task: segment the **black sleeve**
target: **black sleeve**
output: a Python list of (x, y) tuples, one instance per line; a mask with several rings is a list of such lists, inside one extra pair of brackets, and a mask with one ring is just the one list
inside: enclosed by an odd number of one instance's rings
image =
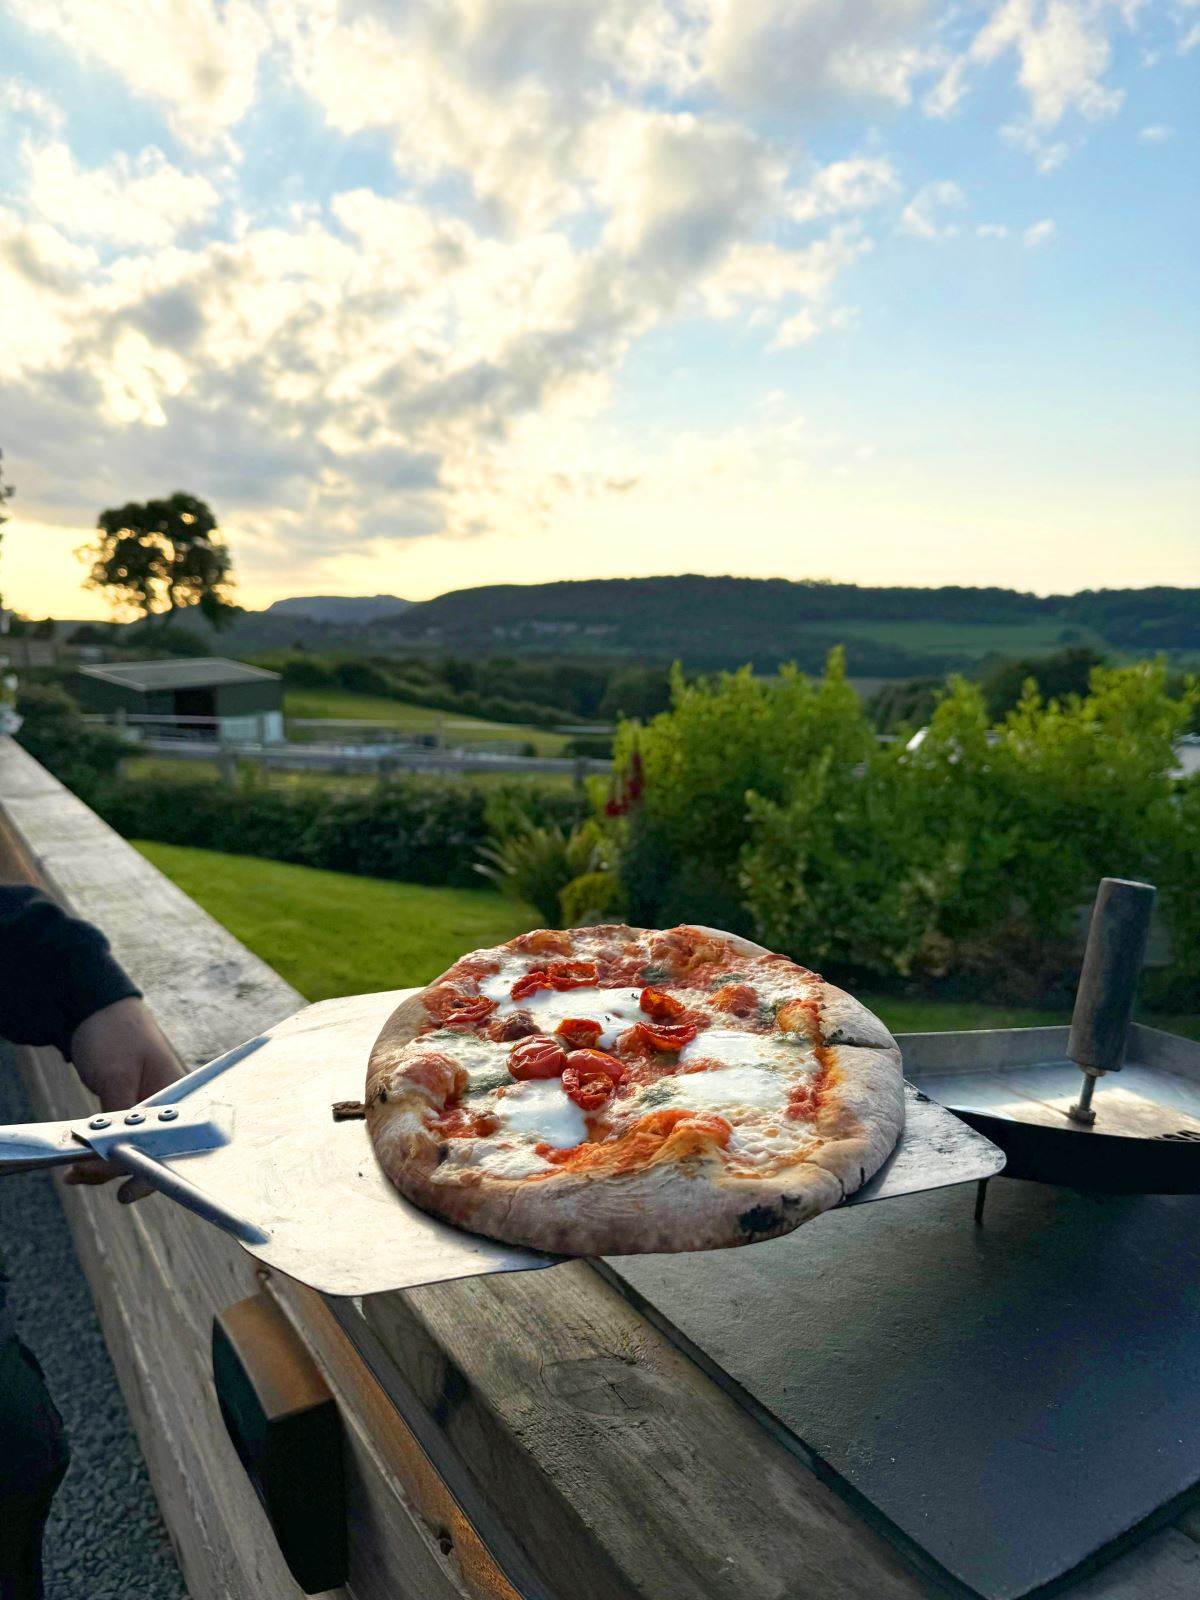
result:
[(63, 911), (55, 902), (37, 888), (0, 884), (0, 1035), (18, 1044), (53, 1045), (68, 1057), (71, 1035), (87, 1017), (117, 1000), (141, 994), (111, 954), (107, 940), (96, 927)]

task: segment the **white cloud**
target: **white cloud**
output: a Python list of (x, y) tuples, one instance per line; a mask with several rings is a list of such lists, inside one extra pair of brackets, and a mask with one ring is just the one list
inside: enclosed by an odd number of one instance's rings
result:
[(978, 238), (986, 238), (1003, 239), (1009, 236), (1009, 228), (1003, 224), (989, 223), (978, 224), (975, 231)]
[(1021, 237), (1026, 248), (1033, 249), (1038, 248), (1050, 242), (1057, 235), (1057, 226), (1054, 220), (1049, 218), (1040, 220), (1026, 228)]
[(826, 331), (846, 331), (856, 326), (858, 315), (856, 308), (843, 306), (834, 308), (827, 312), (811, 307), (805, 307), (781, 323), (770, 346), (772, 350), (784, 349), (808, 343)]
[(927, 0), (711, 0), (712, 23), (703, 64), (715, 87), (735, 103), (778, 108), (803, 114), (835, 98), (851, 97), (903, 105), (911, 98), (913, 79), (928, 63), (919, 38), (930, 13)]
[(149, 146), (134, 161), (122, 153), (102, 168), (80, 170), (66, 144), (58, 141), (40, 145), (26, 144), (24, 154), (28, 175), (28, 202), (39, 216), (71, 235), (150, 247), (167, 245), (187, 226), (203, 221), (216, 207), (219, 195), (203, 176), (186, 174), (170, 164), (159, 150)]
[(1165, 143), (1173, 137), (1174, 129), (1168, 125), (1160, 124), (1154, 124), (1143, 127), (1138, 134), (1139, 141), (1144, 144), (1153, 145)]
[(925, 185), (917, 192), (902, 212), (899, 225), (901, 231), (931, 242), (950, 238), (957, 232), (957, 224), (945, 214), (959, 211), (964, 207), (966, 198), (962, 188), (952, 180), (939, 180)]
[(1003, 125), (1000, 130), (1001, 137), (1006, 143), (1028, 155), (1033, 159), (1036, 170), (1043, 175), (1047, 175), (1062, 166), (1072, 152), (1072, 145), (1070, 141), (1048, 137), (1028, 122), (1016, 122)]
[(1070, 109), (1092, 120), (1115, 113), (1123, 102), (1123, 92), (1103, 82), (1112, 55), (1107, 30), (1107, 8), (1101, 0), (1002, 0), (972, 43), (969, 55), (978, 62), (989, 63), (1012, 50), (1018, 59), (1018, 82), (1028, 98), (1031, 119), (1038, 128), (1054, 127)]
[(789, 208), (794, 220), (805, 222), (849, 212), (868, 210), (877, 207), (900, 187), (892, 162), (885, 157), (855, 157), (831, 163), (819, 169), (791, 202)]
[(190, 141), (206, 146), (243, 116), (253, 97), (259, 58), (266, 45), (269, 32), (260, 7), (251, 0), (105, 0), (10, 0), (10, 13), (29, 28), (48, 33), (82, 56), (93, 58), (121, 77), (135, 94), (162, 105), (173, 128)]
[(12, 122), (14, 126), (28, 126), (32, 123), (56, 132), (65, 121), (62, 109), (36, 86), (19, 77), (0, 78), (0, 119)]

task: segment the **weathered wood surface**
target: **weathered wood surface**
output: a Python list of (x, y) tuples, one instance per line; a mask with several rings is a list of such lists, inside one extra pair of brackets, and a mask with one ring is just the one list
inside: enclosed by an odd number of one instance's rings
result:
[[(355, 1315), (332, 1316), (320, 1298), (286, 1280), (258, 1273), (233, 1242), (157, 1199), (119, 1211), (110, 1192), (82, 1190), (66, 1195), (77, 1241), (194, 1600), (296, 1595), (226, 1438), (211, 1393), (207, 1334), (212, 1311), (267, 1283), (306, 1338), (339, 1399), (346, 1422), (352, 1515), (350, 1592), (361, 1600), (518, 1600), (487, 1544), (512, 1536), (555, 1600), (829, 1600), (907, 1600), (944, 1593), (773, 1439), (584, 1264), (374, 1297), (361, 1306), (363, 1348), (377, 1338), (420, 1413), (408, 1427), (342, 1331)], [(41, 879), (69, 905), (103, 925), (188, 1065), (209, 1058), (295, 1010), (299, 997), (10, 743), (0, 739), (0, 870)], [(1186, 1518), (1071, 1590), (1077, 1600), (1168, 1600), (1200, 1592), (1200, 1529)], [(50, 1052), (28, 1052), (29, 1081), (40, 1114), (70, 1116), (89, 1104), (71, 1072)], [(448, 1486), (450, 1462), (474, 1485), (473, 1524)], [(415, 1435), (429, 1428), (442, 1445), (426, 1452)]]

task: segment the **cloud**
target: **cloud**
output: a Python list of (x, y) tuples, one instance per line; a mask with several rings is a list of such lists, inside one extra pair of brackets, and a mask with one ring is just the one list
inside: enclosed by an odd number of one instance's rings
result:
[(1042, 219), (1023, 230), (1022, 239), (1026, 248), (1036, 249), (1050, 242), (1057, 235), (1057, 225), (1053, 219)]
[(62, 109), (36, 86), (19, 77), (0, 79), (0, 119), (17, 127), (35, 125), (47, 130), (56, 131), (61, 128), (65, 120)]
[(183, 138), (201, 147), (211, 145), (219, 134), (239, 121), (253, 100), (258, 63), (269, 36), (262, 9), (250, 0), (186, 0), (185, 5), (173, 0), (10, 0), (9, 12), (28, 28), (49, 34), (78, 55), (98, 61), (121, 78), (135, 94), (162, 106), (173, 129)]
[(844, 97), (903, 105), (911, 98), (913, 79), (927, 61), (917, 40), (930, 12), (926, 0), (712, 0), (710, 29), (704, 55), (704, 69), (718, 91), (736, 104), (770, 107), (805, 114)]
[(1009, 236), (1009, 228), (1003, 224), (989, 223), (978, 224), (975, 230), (977, 237), (984, 238), (1004, 239)]
[(817, 171), (790, 203), (791, 216), (797, 221), (806, 222), (844, 213), (874, 209), (899, 189), (899, 181), (891, 161), (885, 157), (855, 157), (830, 163)]
[(1146, 126), (1139, 130), (1138, 136), (1139, 142), (1149, 145), (1155, 145), (1167, 142), (1174, 136), (1174, 128), (1160, 123)]
[(957, 224), (946, 216), (947, 212), (959, 211), (965, 206), (966, 198), (962, 188), (952, 180), (941, 180), (926, 184), (916, 193), (900, 215), (900, 231), (931, 242), (950, 238), (958, 231)]
[(35, 213), (70, 235), (150, 247), (167, 245), (183, 228), (203, 221), (217, 207), (218, 193), (204, 176), (186, 174), (170, 164), (159, 149), (150, 146), (133, 159), (121, 152), (104, 166), (90, 170), (79, 169), (67, 144), (57, 141), (39, 145), (27, 143), (23, 152), (28, 175), (27, 198)]
[(1033, 159), (1037, 172), (1046, 176), (1060, 167), (1072, 153), (1073, 145), (1067, 140), (1050, 138), (1027, 122), (1017, 122), (1003, 125), (1000, 130), (1001, 138), (1011, 146), (1029, 155)]
[(844, 306), (831, 309), (827, 312), (811, 307), (805, 307), (781, 323), (770, 346), (773, 351), (806, 344), (826, 331), (847, 331), (855, 326), (858, 314), (855, 308)]
[(1123, 92), (1103, 82), (1110, 63), (1111, 49), (1107, 32), (1108, 12), (1113, 8), (1093, 0), (1002, 0), (974, 40), (969, 51), (972, 60), (987, 64), (1012, 51), (1018, 59), (1018, 82), (1028, 98), (1030, 115), (1035, 127), (1054, 127), (1071, 109), (1092, 120), (1113, 114), (1123, 102)]

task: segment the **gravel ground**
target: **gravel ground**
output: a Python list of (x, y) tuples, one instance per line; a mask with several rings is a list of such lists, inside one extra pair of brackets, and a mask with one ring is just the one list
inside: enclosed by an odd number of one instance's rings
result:
[[(10, 1279), (9, 1306), (20, 1335), (39, 1358), (71, 1439), (72, 1464), (58, 1494), (48, 1527), (45, 1550), (47, 1600), (187, 1600), (186, 1592), (128, 1417), (83, 1274), (74, 1256), (69, 1230), (56, 1193), (57, 1177), (31, 1173), (0, 1180), (0, 1241)], [(34, 1120), (9, 1053), (0, 1045), (0, 1123)]]

